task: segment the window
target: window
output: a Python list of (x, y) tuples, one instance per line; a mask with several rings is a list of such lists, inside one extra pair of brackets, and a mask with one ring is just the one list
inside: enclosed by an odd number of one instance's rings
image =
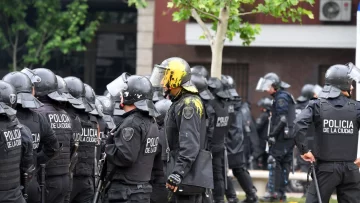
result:
[[(232, 76), (236, 83), (236, 87), (238, 94), (242, 97), (244, 101), (246, 101), (248, 96), (248, 85), (249, 73), (248, 64), (223, 64), (222, 69), (222, 74)], [(190, 66), (192, 67), (196, 65), (201, 65), (205, 66), (208, 70), (210, 75), (210, 70), (211, 64), (209, 63), (191, 63)]]

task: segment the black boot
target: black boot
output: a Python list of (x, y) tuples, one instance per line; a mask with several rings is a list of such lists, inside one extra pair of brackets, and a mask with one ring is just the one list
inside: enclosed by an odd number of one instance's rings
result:
[(280, 197), (279, 197), (278, 193), (274, 192), (276, 193), (266, 193), (265, 196), (260, 198), (260, 202), (278, 202), (280, 201)]
[(229, 198), (227, 203), (239, 203), (239, 199), (237, 198)]

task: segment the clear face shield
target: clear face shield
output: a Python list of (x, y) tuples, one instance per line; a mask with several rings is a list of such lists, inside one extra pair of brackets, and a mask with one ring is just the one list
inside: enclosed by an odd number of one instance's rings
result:
[(313, 91), (315, 96), (317, 97), (322, 91), (322, 87), (321, 86), (316, 84), (314, 87), (314, 90)]
[(261, 77), (258, 82), (256, 87), (256, 91), (258, 91), (262, 92), (270, 90), (271, 86), (273, 82), (273, 81), (266, 79)]
[(33, 84), (36, 83), (41, 82), (41, 78), (33, 71), (30, 69), (25, 67), (22, 71), (21, 69), (21, 72), (27, 75), (30, 79)]
[(353, 64), (352, 63), (348, 63), (350, 64), (347, 64), (350, 69), (348, 73), (348, 77), (353, 80), (357, 82), (358, 83), (360, 83), (360, 69)]
[(109, 94), (114, 97), (117, 96), (119, 96), (121, 92), (122, 92), (128, 88), (127, 82), (126, 82), (128, 77), (131, 75), (127, 73), (124, 73), (121, 75), (106, 86), (108, 91), (109, 91)]
[(160, 88), (164, 87), (162, 85), (162, 81), (165, 74), (166, 69), (163, 67), (159, 65), (155, 65), (151, 75), (150, 78), (150, 82), (151, 82), (153, 87), (162, 87)]

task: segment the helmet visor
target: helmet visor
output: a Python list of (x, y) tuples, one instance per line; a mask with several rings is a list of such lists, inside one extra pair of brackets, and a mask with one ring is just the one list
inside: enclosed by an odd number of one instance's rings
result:
[(360, 69), (353, 64), (351, 63), (348, 64), (348, 65), (350, 69), (350, 71), (348, 73), (349, 78), (351, 78), (351, 79), (356, 81), (358, 84), (360, 81)]
[(41, 82), (41, 79), (35, 72), (28, 68), (23, 68), (25, 69), (21, 70), (21, 72), (26, 74), (30, 79), (33, 84), (36, 83)]
[(153, 87), (162, 87), (162, 81), (165, 74), (166, 69), (158, 65), (155, 65), (151, 75), (150, 78), (150, 82), (151, 82)]
[(127, 77), (131, 76), (127, 73), (124, 73), (121, 75), (106, 86), (107, 88), (107, 89), (112, 96), (116, 96), (120, 94), (119, 93), (127, 89), (128, 87), (126, 80), (127, 82)]
[(274, 81), (266, 79), (262, 77), (261, 77), (258, 82), (256, 87), (256, 91), (258, 91), (262, 92), (270, 90), (271, 86), (273, 82)]

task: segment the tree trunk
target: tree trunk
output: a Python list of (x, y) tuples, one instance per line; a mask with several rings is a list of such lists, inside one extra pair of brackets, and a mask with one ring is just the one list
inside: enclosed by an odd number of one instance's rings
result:
[(222, 69), (222, 63), (223, 53), (224, 43), (226, 36), (227, 29), (229, 17), (229, 7), (225, 7), (221, 9), (219, 16), (220, 21), (218, 23), (216, 34), (214, 41), (214, 43), (212, 49), (212, 54), (211, 73), (211, 77), (216, 77), (220, 79), (221, 79)]

